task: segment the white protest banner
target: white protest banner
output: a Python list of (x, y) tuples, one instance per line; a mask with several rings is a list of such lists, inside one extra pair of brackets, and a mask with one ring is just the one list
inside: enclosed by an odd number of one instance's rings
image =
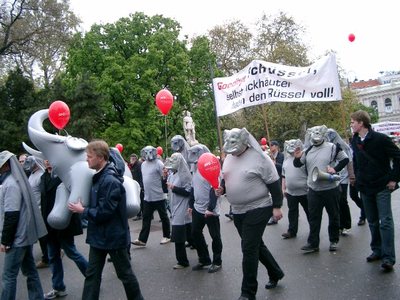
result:
[(213, 83), (217, 115), (222, 116), (230, 114), (242, 108), (272, 102), (294, 102), (317, 101), (336, 101), (341, 100), (341, 92), (335, 55), (329, 54), (307, 67), (295, 67), (282, 65), (258, 60), (254, 60), (239, 72), (229, 77), (214, 78)]
[(373, 130), (379, 132), (387, 134), (389, 134), (392, 132), (400, 132), (400, 122), (393, 122), (388, 121), (384, 122), (371, 124)]

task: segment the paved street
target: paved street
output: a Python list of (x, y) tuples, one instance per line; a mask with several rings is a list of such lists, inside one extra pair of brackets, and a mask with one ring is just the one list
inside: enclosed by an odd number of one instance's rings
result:
[[(286, 274), (275, 290), (266, 290), (264, 286), (268, 279), (266, 270), (260, 265), (258, 278), (259, 284), (257, 299), (313, 300), (314, 299), (399, 299), (400, 289), (399, 265), (395, 265), (395, 271), (388, 274), (381, 272), (379, 263), (367, 263), (365, 259), (370, 253), (369, 244), (369, 230), (367, 226), (357, 226), (359, 210), (350, 199), (349, 203), (352, 211), (353, 225), (350, 235), (341, 238), (337, 252), (328, 252), (329, 242), (327, 236), (327, 216), (324, 212), (321, 234), (320, 253), (304, 254), (300, 249), (306, 242), (308, 230), (304, 213), (301, 212), (299, 231), (296, 239), (282, 240), (280, 235), (287, 230), (287, 210), (286, 201), (283, 208), (285, 218), (278, 225), (268, 226), (264, 234), (265, 241)], [(149, 239), (146, 249), (132, 246), (132, 264), (141, 286), (144, 297), (149, 300), (167, 300), (202, 299), (235, 300), (240, 296), (241, 274), (241, 258), (240, 243), (232, 221), (221, 215), (221, 227), (223, 243), (223, 268), (218, 272), (210, 275), (206, 271), (194, 272), (189, 268), (181, 270), (171, 269), (176, 263), (173, 244), (160, 245), (161, 234), (161, 224), (156, 213)], [(122, 285), (116, 276), (112, 263), (107, 263), (103, 273), (101, 299), (109, 300), (126, 299)], [(63, 259), (68, 296), (64, 300), (80, 299), (83, 285), (83, 278), (74, 263), (66, 257)], [(400, 256), (400, 238), (399, 234), (400, 214), (400, 191), (393, 193), (393, 212), (396, 226), (396, 253)], [(51, 290), (51, 274), (49, 269), (39, 270), (44, 292)], [(18, 281), (18, 299), (27, 299), (26, 284), (21, 274)], [(88, 246), (85, 242), (86, 233), (76, 239), (77, 246), (84, 255), (88, 256)], [(137, 237), (141, 227), (141, 221), (130, 221), (132, 241)], [(191, 266), (197, 263), (196, 250), (187, 250)], [(223, 198), (222, 203), (223, 214), (229, 211), (229, 204)], [(35, 258), (40, 259), (40, 246), (34, 245)], [(0, 270), (3, 265), (3, 254), (0, 254)], [(208, 234), (205, 235), (210, 242)]]

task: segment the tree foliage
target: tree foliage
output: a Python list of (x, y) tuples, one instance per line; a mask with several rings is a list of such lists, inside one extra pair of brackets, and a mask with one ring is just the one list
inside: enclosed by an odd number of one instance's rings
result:
[(0, 11), (0, 22), (1, 26), (0, 35), (0, 62), (10, 68), (17, 66), (28, 76), (33, 80), (37, 80), (41, 85), (48, 86), (62, 66), (62, 58), (68, 44), (80, 21), (69, 8), (69, 0), (64, 0), (60, 1), (54, 0), (2, 0)]

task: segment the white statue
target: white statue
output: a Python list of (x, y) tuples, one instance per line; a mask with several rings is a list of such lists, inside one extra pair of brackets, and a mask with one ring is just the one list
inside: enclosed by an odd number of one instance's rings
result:
[(199, 143), (198, 142), (195, 137), (195, 124), (191, 116), (191, 113), (188, 111), (186, 111), (183, 120), (183, 127), (185, 135), (185, 138), (189, 145), (192, 146), (193, 146)]

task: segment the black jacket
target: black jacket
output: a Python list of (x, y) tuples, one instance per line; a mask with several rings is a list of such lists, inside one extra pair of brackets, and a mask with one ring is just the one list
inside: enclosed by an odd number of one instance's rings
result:
[(368, 194), (375, 194), (385, 189), (388, 182), (393, 181), (397, 182), (400, 181), (400, 150), (387, 135), (370, 130), (362, 142), (357, 132), (354, 136), (351, 143), (353, 151), (353, 163), (356, 179), (356, 187), (362, 192)]
[(87, 235), (86, 242), (93, 247), (101, 249), (108, 250), (127, 248), (130, 243), (130, 236), (128, 224), (128, 219), (126, 209), (126, 193), (123, 184), (123, 178), (116, 170), (113, 163), (109, 163), (98, 173), (93, 176), (92, 188), (89, 205), (84, 209), (83, 216), (88, 219)]

